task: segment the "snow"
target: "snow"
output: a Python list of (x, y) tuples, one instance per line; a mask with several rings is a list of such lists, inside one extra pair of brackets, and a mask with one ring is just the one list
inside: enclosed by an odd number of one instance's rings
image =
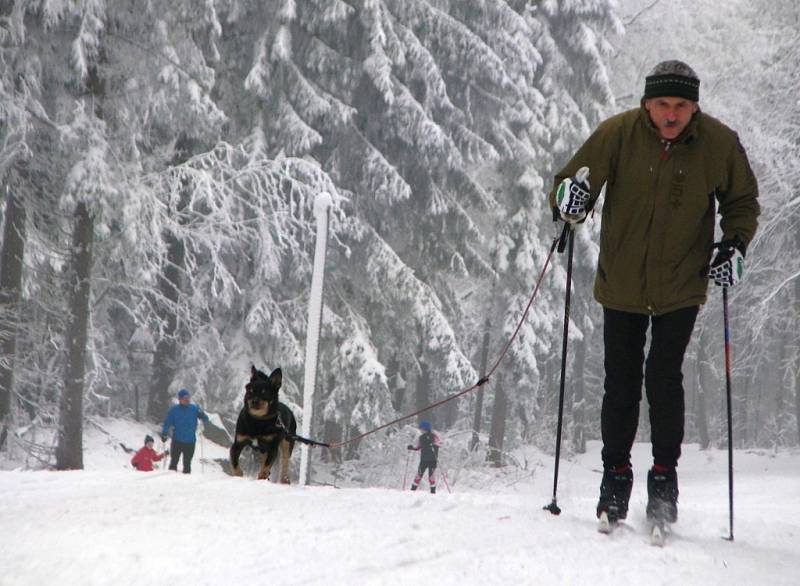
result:
[(651, 547), (645, 528), (645, 471), (649, 462), (649, 444), (636, 444), (634, 458), (635, 481), (629, 520), (610, 537), (597, 533), (594, 509), (599, 482), (599, 443), (590, 441), (588, 453), (561, 462), (558, 490), (559, 517), (541, 510), (552, 498), (552, 457), (528, 448), (514, 454), (530, 469), (474, 467), (448, 471), (451, 494), (442, 480), (437, 495), (429, 494), (425, 480), (418, 492), (400, 490), (405, 461), (384, 460), (385, 486), (359, 486), (352, 478), (339, 486), (287, 486), (225, 475), (213, 459), (226, 459), (227, 449), (205, 440), (196, 452), (193, 475), (183, 475), (162, 470), (146, 473), (133, 471), (119, 441), (134, 449), (153, 428), (122, 420), (103, 420), (86, 428), (83, 472), (7, 471), (0, 472), (0, 585), (11, 586), (56, 583), (63, 585), (216, 584), (259, 584), (268, 580), (283, 584), (560, 584), (797, 585), (798, 538), (800, 534), (800, 453), (735, 452), (735, 542), (722, 539), (728, 535), (727, 450), (699, 451), (696, 445), (686, 445), (680, 467), (680, 518), (665, 548)]

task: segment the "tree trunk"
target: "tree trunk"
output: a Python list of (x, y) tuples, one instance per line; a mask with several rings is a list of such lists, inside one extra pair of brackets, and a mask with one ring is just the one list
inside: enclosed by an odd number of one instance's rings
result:
[(778, 359), (777, 366), (773, 369), (775, 378), (775, 405), (773, 449), (777, 450), (783, 443), (784, 426), (783, 423), (785, 410), (784, 387), (785, 382), (784, 369), (786, 362), (786, 346), (784, 336), (780, 335), (775, 335), (775, 343), (780, 347), (777, 349)]
[(399, 364), (397, 359), (394, 357), (389, 360), (387, 367), (387, 378), (393, 388), (391, 399), (393, 408), (398, 412), (402, 412), (404, 403), (406, 396), (406, 384), (402, 369)]
[[(162, 420), (170, 404), (170, 386), (175, 377), (180, 343), (179, 320), (176, 312), (181, 300), (183, 288), (183, 275), (185, 268), (185, 247), (183, 242), (169, 232), (163, 236), (167, 245), (167, 257), (158, 280), (158, 289), (167, 302), (158, 304), (159, 318), (166, 324), (156, 344), (153, 365), (153, 382), (150, 389), (147, 413), (151, 420)], [(197, 141), (185, 135), (181, 135), (176, 143), (172, 165), (178, 165), (188, 160), (199, 147)], [(177, 211), (181, 211), (189, 202), (188, 184), (181, 195)]]
[(153, 383), (150, 390), (147, 413), (151, 420), (162, 420), (170, 403), (170, 386), (175, 376), (178, 353), (178, 318), (174, 309), (180, 301), (185, 251), (183, 243), (170, 235), (167, 235), (167, 259), (162, 272), (158, 278), (158, 289), (168, 302), (160, 305), (159, 316), (165, 324), (161, 337), (157, 340), (153, 363)]
[[(430, 403), (430, 376), (428, 367), (424, 363), (420, 363), (420, 372), (417, 378), (415, 390), (415, 396), (416, 410), (427, 407)], [(418, 423), (426, 419), (435, 427), (431, 411), (418, 415)]]
[(586, 452), (586, 443), (584, 418), (585, 406), (584, 402), (585, 392), (584, 369), (585, 371), (586, 348), (587, 344), (586, 333), (584, 333), (583, 339), (574, 344), (575, 350), (575, 360), (573, 365), (572, 404), (571, 414), (573, 422), (572, 447), (575, 453), (581, 454)]
[(753, 410), (753, 405), (749, 401), (749, 390), (751, 377), (745, 377), (741, 386), (741, 396), (737, 397), (738, 387), (732, 387), (732, 398), (734, 446), (747, 447), (752, 440), (757, 446), (758, 440), (758, 433), (761, 429), (761, 398), (763, 385), (759, 385), (755, 401), (755, 415), (752, 414)]
[[(83, 469), (82, 450), (83, 399), (89, 321), (94, 235), (94, 220), (85, 203), (81, 201), (76, 205), (69, 267), (71, 272), (68, 282), (69, 312), (65, 334), (66, 361), (63, 393), (60, 406), (60, 417), (56, 455), (56, 468), (60, 470)], [(105, 94), (104, 84), (97, 67), (92, 66), (87, 79), (87, 88), (92, 97), (90, 101), (92, 111), (99, 120), (103, 118), (102, 106)], [(99, 54), (100, 62), (105, 60), (104, 51), (101, 47)]]
[(503, 379), (502, 375), (495, 375), (495, 398), (493, 409), (490, 432), (489, 445), (489, 451), (487, 460), (493, 463), (495, 467), (501, 467), (503, 464), (502, 454), (506, 423), (507, 401), (503, 386)]
[(798, 389), (798, 384), (796, 380), (795, 385), (795, 422), (796, 426), (797, 436), (798, 445), (800, 445), (800, 389)]
[[(324, 422), (323, 441), (330, 443), (342, 441), (342, 426), (335, 421), (327, 419)], [(333, 462), (338, 464), (342, 463), (342, 448), (336, 448), (334, 449), (329, 449), (321, 450), (321, 454), (320, 459), (324, 462)]]
[(56, 454), (56, 466), (57, 470), (82, 469), (82, 420), (83, 412), (82, 403), (84, 386), (85, 362), (88, 333), (90, 286), (94, 229), (93, 220), (85, 204), (81, 202), (76, 206), (71, 258), (72, 276), (69, 282), (69, 313), (65, 344), (67, 352), (64, 387), (60, 409), (60, 421)]
[[(798, 446), (800, 443), (800, 381), (796, 379), (794, 382), (794, 387), (795, 399), (794, 403), (795, 413), (795, 422)], [(793, 306), (794, 305), (794, 316), (800, 316), (800, 280), (795, 279)], [(800, 353), (795, 349), (794, 356), (794, 372), (800, 376)], [(800, 242), (800, 237), (795, 238)]]
[(697, 351), (697, 355), (696, 378), (697, 378), (695, 404), (695, 423), (698, 435), (700, 448), (704, 450), (709, 448), (711, 440), (710, 439), (706, 406), (706, 396), (705, 392), (708, 384), (708, 360), (705, 348), (708, 341), (707, 338), (706, 329), (702, 330)]
[[(17, 332), (25, 240), (26, 211), (16, 195), (9, 189), (6, 194), (5, 219), (2, 248), (0, 252), (0, 450), (4, 446), (7, 436), (7, 427), (10, 423), (11, 407), (11, 399), (14, 383), (14, 363), (16, 351)], [(17, 175), (21, 179), (26, 178), (28, 173), (22, 172)]]
[[(480, 387), (477, 392), (474, 417), (473, 422), (473, 433), (470, 444), (470, 451), (474, 451), (479, 442), (479, 436), (481, 424), (483, 403), (484, 394), (483, 387)], [(490, 323), (487, 319), (485, 326), (485, 332), (483, 338), (480, 363), (480, 377), (483, 378), (486, 374), (488, 359), (488, 354), (490, 339), (490, 332), (489, 334)]]

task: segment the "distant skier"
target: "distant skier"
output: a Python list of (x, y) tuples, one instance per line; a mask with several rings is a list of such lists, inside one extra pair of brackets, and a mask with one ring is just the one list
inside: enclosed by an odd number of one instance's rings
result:
[(197, 405), (191, 402), (190, 394), (187, 389), (181, 389), (178, 393), (178, 404), (172, 406), (168, 412), (163, 425), (161, 438), (163, 442), (167, 441), (169, 429), (173, 428), (173, 436), (171, 444), (171, 454), (169, 470), (177, 471), (178, 462), (181, 456), (183, 457), (183, 474), (191, 474), (191, 462), (194, 454), (196, 442), (196, 432), (199, 418), (208, 424), (209, 420), (208, 415)]
[(164, 456), (169, 452), (165, 451), (159, 455), (154, 449), (154, 438), (147, 434), (144, 441), (144, 446), (137, 451), (131, 460), (131, 465), (137, 470), (146, 472), (154, 470), (153, 462), (161, 461)]
[(427, 421), (421, 421), (418, 428), (424, 432), (419, 437), (416, 445), (408, 445), (407, 450), (420, 451), (420, 461), (417, 473), (411, 485), (411, 490), (416, 491), (427, 468), (428, 471), (428, 479), (430, 487), (430, 492), (435, 494), (436, 490), (436, 480), (435, 473), (438, 462), (438, 452), (441, 445), (441, 440), (437, 434), (432, 431), (431, 424)]

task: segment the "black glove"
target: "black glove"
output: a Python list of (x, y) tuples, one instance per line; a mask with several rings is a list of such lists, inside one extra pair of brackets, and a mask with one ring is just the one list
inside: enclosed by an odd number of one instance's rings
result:
[(414, 446), (410, 444), (407, 447), (408, 450), (414, 450)]
[(168, 436), (166, 435), (161, 435), (161, 440), (162, 442), (166, 442), (168, 438)]
[(165, 455), (169, 455), (169, 453), (170, 453), (168, 449), (164, 451), (164, 455), (167, 456)]

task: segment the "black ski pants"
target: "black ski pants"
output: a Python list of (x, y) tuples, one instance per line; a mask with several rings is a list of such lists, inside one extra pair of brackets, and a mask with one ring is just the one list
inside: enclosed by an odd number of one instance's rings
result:
[(649, 408), (653, 463), (671, 468), (676, 466), (681, 453), (681, 445), (684, 434), (684, 419), (685, 409), (682, 368), (683, 358), (693, 330), (699, 307), (694, 306), (657, 316), (630, 313), (604, 308), (604, 352), (605, 378), (601, 417), (601, 430), (603, 443), (602, 456), (604, 467), (611, 468), (630, 464), (631, 451), (637, 430), (641, 397), (642, 371), (647, 330), (652, 323), (651, 342), (644, 369), (644, 379)]
[(191, 473), (191, 463), (195, 449), (195, 443), (187, 443), (176, 441), (174, 438), (171, 443), (169, 469), (172, 470), (177, 471), (178, 462), (180, 457), (183, 456), (183, 473), (187, 474)]
[(436, 488), (436, 480), (435, 473), (437, 466), (437, 461), (421, 461), (416, 475), (412, 482), (412, 490), (415, 490), (420, 483), (424, 475), (426, 468), (428, 471), (428, 477), (430, 488)]

